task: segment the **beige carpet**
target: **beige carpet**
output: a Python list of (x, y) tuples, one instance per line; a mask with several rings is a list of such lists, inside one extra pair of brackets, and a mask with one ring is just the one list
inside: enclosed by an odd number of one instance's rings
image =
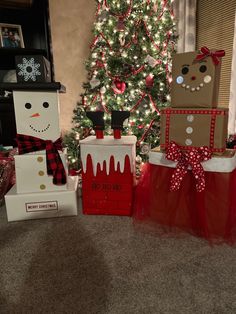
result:
[(96, 313), (113, 314), (131, 314), (135, 313), (146, 314), (195, 314), (236, 314), (236, 249), (223, 245), (211, 248), (208, 244), (201, 240), (190, 236), (178, 239), (170, 238), (160, 238), (156, 235), (140, 232), (134, 228), (131, 218), (123, 217), (99, 216), (85, 216), (80, 213), (77, 217), (36, 220), (22, 222), (8, 223), (6, 217), (5, 208), (0, 208), (0, 313), (69, 313), (92, 314)]

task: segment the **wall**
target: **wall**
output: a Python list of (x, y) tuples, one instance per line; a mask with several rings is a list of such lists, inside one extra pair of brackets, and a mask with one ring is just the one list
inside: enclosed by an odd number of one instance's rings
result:
[(96, 2), (92, 0), (49, 0), (50, 17), (51, 23), (52, 43), (54, 63), (55, 73), (55, 80), (60, 82), (65, 85), (67, 90), (66, 94), (60, 94), (61, 112), (61, 127), (63, 132), (71, 129), (71, 121), (74, 107), (80, 98), (80, 94), (83, 90), (82, 83), (86, 81), (87, 72), (85, 69), (84, 62), (89, 55), (90, 51), (89, 46), (92, 39), (92, 28), (95, 18)]

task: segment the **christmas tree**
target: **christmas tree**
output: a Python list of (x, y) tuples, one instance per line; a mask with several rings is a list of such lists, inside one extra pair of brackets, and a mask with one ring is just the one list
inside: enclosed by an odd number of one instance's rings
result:
[(96, 20), (93, 28), (94, 38), (91, 45), (91, 54), (86, 63), (86, 67), (88, 74), (88, 81), (83, 85), (84, 91), (74, 111), (73, 121), (74, 125), (72, 132), (65, 137), (64, 141), (68, 147), (69, 157), (72, 167), (78, 163), (78, 157), (79, 141), (93, 133), (91, 121), (86, 116), (86, 111), (104, 111), (106, 129), (105, 131), (108, 135), (113, 133), (110, 127), (111, 111), (116, 110), (130, 111), (130, 118), (124, 126), (123, 135), (137, 135), (137, 163), (147, 160), (149, 149), (159, 145), (159, 109), (169, 105), (170, 98), (171, 68), (171, 62), (172, 54), (175, 48), (175, 25), (173, 15), (172, 0), (97, 0)]

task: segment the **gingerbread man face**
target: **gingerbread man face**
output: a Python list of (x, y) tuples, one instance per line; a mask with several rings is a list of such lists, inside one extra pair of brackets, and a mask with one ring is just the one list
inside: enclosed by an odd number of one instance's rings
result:
[(217, 105), (220, 75), (220, 65), (222, 64), (215, 65), (210, 56), (207, 57), (197, 62), (196, 59), (198, 52), (189, 52), (187, 53), (176, 54), (173, 58), (173, 79), (171, 91), (171, 95), (172, 107), (190, 107), (194, 108), (209, 107), (216, 107)]

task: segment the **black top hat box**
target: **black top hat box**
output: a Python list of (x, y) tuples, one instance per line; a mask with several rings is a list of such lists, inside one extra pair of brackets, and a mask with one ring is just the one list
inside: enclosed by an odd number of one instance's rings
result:
[(22, 82), (27, 83), (32, 82), (51, 82), (51, 69), (50, 62), (42, 55), (16, 55), (15, 58), (16, 72), (17, 78), (17, 82)]

